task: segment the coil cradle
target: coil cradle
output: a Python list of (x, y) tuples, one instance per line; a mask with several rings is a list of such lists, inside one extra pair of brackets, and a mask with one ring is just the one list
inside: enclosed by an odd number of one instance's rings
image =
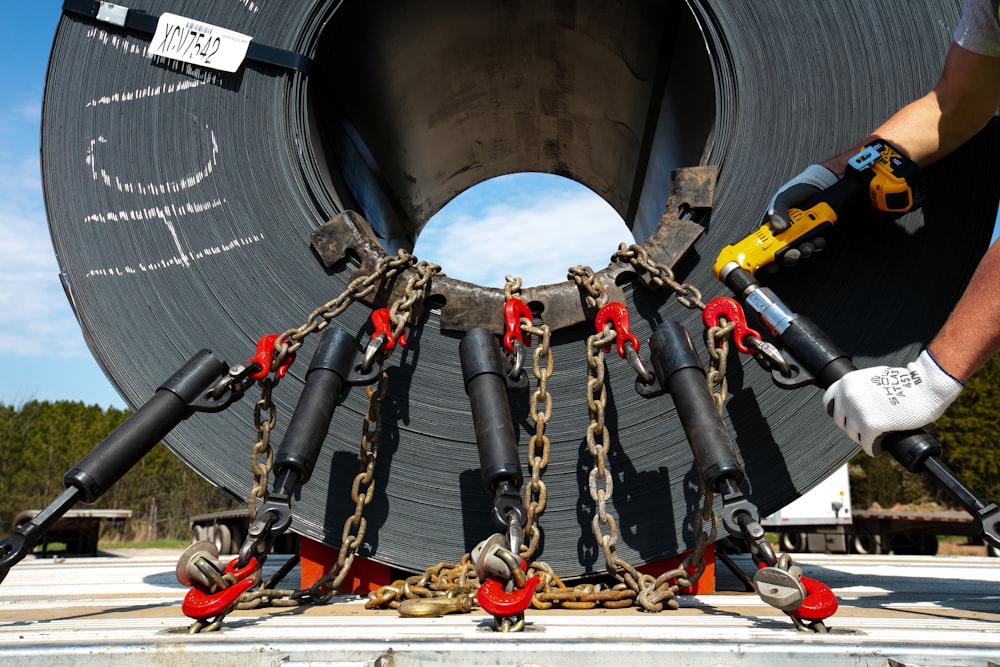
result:
[[(386, 251), (410, 247), (429, 216), (462, 190), (494, 175), (523, 170), (563, 174), (587, 185), (620, 211), (638, 240), (652, 234), (665, 208), (671, 170), (701, 163), (720, 168), (712, 215), (698, 220), (704, 232), (675, 270), (708, 298), (725, 292), (710, 275), (717, 250), (760, 223), (756, 216), (781, 180), (810, 162), (839, 150), (934, 82), (960, 8), (953, 2), (807, 2), (792, 14), (781, 1), (591, 4), (429, 1), (416, 8), (403, 3), (276, 2), (230, 3), (136, 0), (128, 11), (157, 17), (166, 11), (250, 35), (260, 44), (308, 57), (308, 71), (249, 59), (232, 75), (146, 57), (148, 34), (66, 10), (53, 44), (43, 112), (43, 180), (52, 236), (68, 293), (95, 358), (130, 405), (139, 406), (179, 360), (208, 343), (225, 359), (244, 359), (261, 332), (283, 331), (341, 290), (360, 265), (352, 256), (328, 268), (316, 257), (309, 234), (348, 209), (361, 213)], [(808, 314), (862, 364), (905, 362), (938, 327), (989, 241), (998, 196), (997, 135), (995, 125), (930, 174), (932, 191), (923, 211), (867, 231), (867, 245), (843, 237), (834, 251), (772, 281), (795, 310)], [(391, 361), (375, 496), (366, 511), (369, 533), (359, 555), (409, 572), (460, 556), (493, 529), (483, 497), (457, 355), (458, 333), (441, 324), (450, 304), (431, 300), (408, 343)], [(691, 549), (690, 515), (698, 500), (695, 465), (679, 424), (658, 405), (635, 396), (631, 368), (608, 359), (610, 466), (616, 476), (613, 508), (622, 528), (618, 554), (637, 565)], [(780, 392), (751, 363), (731, 364), (727, 424), (751, 485), (747, 491), (764, 514), (772, 512), (818, 483), (857, 450), (825, 417), (814, 392)], [(584, 488), (590, 464), (582, 445), (587, 413), (581, 368), (589, 326), (578, 324), (554, 331), (552, 451), (540, 557), (563, 577), (583, 577), (603, 571)], [(365, 410), (364, 392), (347, 392), (310, 481), (294, 504), (292, 530), (336, 548), (351, 503), (347, 491), (357, 466), (357, 429)], [(220, 489), (245, 500), (253, 480), (245, 462), (253, 434), (252, 404), (245, 402), (211, 418), (200, 414), (179, 425), (164, 442), (175, 454)], [(699, 331), (698, 314), (677, 307), (671, 296), (625, 280), (620, 288), (641, 342), (665, 319)], [(291, 416), (305, 369), (293, 367), (274, 397), (278, 416)], [(759, 40), (761, 32), (795, 35), (849, 23), (866, 29), (823, 33), (805, 47), (795, 40)], [(345, 311), (336, 324), (364, 338), (370, 309), (358, 306)], [(516, 396), (511, 403), (521, 446), (531, 428)], [(887, 246), (911, 260), (904, 265), (884, 262)], [(879, 41), (875, 50), (871, 36), (902, 34), (909, 39)], [(978, 193), (957, 201), (952, 192)], [(969, 227), (955, 235), (953, 220)]]

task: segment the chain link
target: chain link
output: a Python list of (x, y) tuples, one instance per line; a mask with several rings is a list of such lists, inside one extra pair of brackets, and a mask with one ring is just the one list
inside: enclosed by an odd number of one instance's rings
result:
[[(537, 551), (541, 541), (540, 516), (544, 511), (547, 500), (547, 487), (542, 476), (549, 463), (551, 444), (545, 430), (552, 415), (552, 397), (548, 390), (548, 380), (553, 374), (554, 360), (551, 348), (551, 332), (548, 325), (535, 326), (533, 322), (521, 318), (521, 328), (523, 332), (535, 335), (538, 339), (532, 358), (532, 371), (536, 381), (536, 388), (529, 398), (529, 416), (535, 425), (534, 433), (528, 438), (527, 457), (531, 475), (523, 491), (524, 502), (527, 515), (525, 529), (526, 540), (522, 546), (520, 555), (529, 563)], [(507, 275), (504, 290), (505, 299), (519, 297), (522, 281), (521, 277), (512, 277)]]
[[(381, 283), (397, 276), (403, 270), (412, 266), (416, 258), (401, 248), (396, 255), (387, 255), (380, 258), (371, 273), (358, 276), (351, 280), (340, 295), (310, 313), (302, 325), (287, 330), (279, 336), (275, 344), (275, 352), (272, 367), (279, 367), (288, 356), (298, 350), (307, 336), (325, 328), (330, 321), (342, 313), (353, 302), (371, 295)], [(401, 327), (395, 318), (393, 322)]]
[[(588, 307), (595, 310), (599, 309), (606, 305), (609, 301), (609, 297), (605, 288), (591, 267), (582, 266), (571, 267), (568, 271), (568, 277), (576, 283), (576, 285), (585, 291), (585, 300)], [(619, 251), (621, 253), (621, 245)]]
[(381, 406), (388, 389), (387, 372), (382, 370), (376, 387), (366, 386), (368, 398), (368, 409), (362, 425), (362, 434), (359, 452), (359, 471), (352, 482), (351, 498), (355, 505), (355, 512), (347, 518), (343, 527), (341, 545), (335, 565), (306, 591), (301, 596), (308, 601), (325, 603), (338, 591), (350, 569), (359, 547), (363, 544), (367, 523), (363, 515), (364, 510), (371, 500), (375, 492), (374, 470), (377, 459), (382, 428)]
[[(613, 494), (613, 479), (606, 460), (611, 438), (603, 418), (608, 398), (604, 378), (604, 347), (615, 340), (616, 335), (610, 324), (603, 331), (587, 338), (588, 375), (587, 398), (591, 419), (587, 432), (587, 447), (596, 462), (588, 481), (588, 491), (596, 506), (591, 528), (604, 554), (608, 572), (617, 584), (585, 583), (570, 588), (542, 561), (530, 562), (527, 575), (541, 577), (531, 607), (543, 610), (556, 605), (571, 609), (627, 607), (637, 603), (648, 612), (677, 607), (676, 596), (681, 588), (693, 585), (705, 571), (704, 548), (715, 539), (718, 524), (712, 507), (713, 493), (703, 490), (703, 504), (692, 520), (697, 545), (678, 567), (654, 576), (640, 572), (617, 556), (618, 525), (606, 507)], [(356, 511), (345, 522), (338, 563), (309, 589), (301, 591), (269, 590), (250, 593), (241, 598), (240, 606), (291, 606), (310, 601), (325, 602), (338, 590), (364, 538), (366, 524), (362, 512), (374, 493), (374, 470), (381, 428), (380, 405), (386, 391), (384, 371), (376, 388), (369, 387), (369, 408), (363, 427), (359, 472), (351, 489)], [(538, 384), (529, 402), (529, 414), (536, 427), (527, 447), (532, 478), (523, 491), (528, 517), (522, 554), (527, 561), (537, 552), (541, 535), (538, 520), (546, 505), (547, 491), (541, 477), (550, 460), (550, 441), (544, 431), (552, 415), (552, 398), (546, 385), (554, 370), (549, 328), (521, 319), (522, 330), (540, 337), (531, 366)], [(402, 600), (473, 592), (480, 586), (471, 557), (467, 552), (458, 563), (441, 562), (420, 573), (370, 592), (367, 608), (396, 608)], [(311, 313), (304, 324), (281, 335), (275, 347), (274, 367), (299, 348), (306, 336), (325, 327), (329, 321), (344, 311), (351, 301), (368, 296), (380, 281), (392, 278), (416, 260), (402, 250), (397, 256), (382, 258), (371, 275), (356, 277), (341, 295)], [(646, 274), (651, 285), (672, 290), (678, 302), (687, 308), (705, 308), (700, 291), (691, 284), (678, 282), (670, 268), (651, 261), (643, 247), (620, 245), (613, 261), (625, 261)], [(725, 362), (728, 352), (728, 339), (733, 327), (732, 323), (708, 331), (711, 368), (706, 379), (720, 413), (726, 397)], [(416, 302), (439, 267), (421, 261), (400, 298), (390, 308), (394, 336), (401, 334)], [(260, 448), (255, 447), (255, 476), (271, 466), (266, 437), (275, 421), (268, 394), (255, 412)], [(583, 289), (588, 307), (601, 308), (610, 300), (606, 290), (590, 267), (572, 267), (568, 276)], [(522, 280), (509, 278), (504, 290), (506, 299), (519, 294)]]
[(268, 479), (273, 463), (273, 451), (270, 445), (270, 432), (276, 424), (276, 410), (271, 398), (272, 389), (275, 385), (276, 378), (266, 377), (260, 382), (261, 396), (254, 408), (254, 421), (257, 432), (257, 440), (251, 450), (251, 467), (253, 478), (253, 482), (248, 501), (249, 519), (253, 521), (257, 511), (257, 502), (266, 502), (268, 493)]
[[(412, 265), (416, 259), (401, 248), (395, 256), (382, 256), (372, 272), (355, 277), (337, 297), (311, 312), (300, 326), (287, 330), (276, 339), (271, 369), (275, 369), (281, 366), (284, 360), (299, 349), (308, 335), (324, 329), (331, 320), (346, 310), (351, 303), (372, 293), (381, 282), (396, 276), (402, 269)], [(252, 522), (256, 514), (258, 502), (266, 502), (268, 481), (273, 462), (273, 454), (269, 439), (271, 431), (276, 424), (276, 411), (271, 398), (271, 393), (278, 380), (275, 373), (260, 381), (261, 396), (254, 408), (254, 421), (258, 436), (251, 452), (251, 467), (253, 482), (248, 501), (249, 516)]]
[[(337, 592), (350, 569), (358, 549), (364, 542), (367, 524), (363, 514), (375, 491), (374, 472), (382, 429), (381, 406), (388, 389), (387, 372), (382, 368), (375, 386), (367, 385), (368, 409), (363, 420), (359, 456), (359, 471), (352, 484), (351, 497), (355, 504), (355, 511), (345, 520), (337, 562), (311, 588), (300, 590), (264, 589), (248, 592), (241, 596), (237, 608), (243, 609), (267, 606), (294, 606), (308, 602), (325, 603)], [(311, 312), (303, 324), (280, 335), (276, 343), (272, 368), (278, 368), (284, 359), (298, 350), (307, 336), (323, 329), (353, 302), (371, 294), (381, 282), (396, 277), (404, 268), (413, 268), (400, 297), (391, 304), (390, 315), (395, 340), (402, 334), (415, 306), (421, 299), (427, 286), (440, 269), (438, 265), (422, 261), (417, 263), (415, 257), (401, 249), (396, 255), (381, 257), (372, 272), (352, 279), (340, 295)], [(256, 515), (257, 503), (266, 501), (268, 481), (273, 462), (270, 434), (276, 423), (276, 410), (270, 395), (279, 378), (274, 374), (261, 380), (261, 398), (255, 406), (254, 417), (258, 437), (251, 454), (253, 483), (248, 502), (251, 522)], [(378, 362), (382, 365), (392, 350)]]
[(668, 288), (675, 293), (675, 297), (680, 304), (689, 309), (697, 308), (701, 310), (705, 308), (700, 290), (692, 284), (678, 282), (671, 268), (665, 265), (654, 262), (649, 256), (646, 250), (640, 246), (635, 244), (628, 246), (621, 242), (617, 251), (612, 257), (612, 261), (625, 262), (629, 263), (635, 268), (647, 274), (647, 278), (651, 284), (658, 288)]

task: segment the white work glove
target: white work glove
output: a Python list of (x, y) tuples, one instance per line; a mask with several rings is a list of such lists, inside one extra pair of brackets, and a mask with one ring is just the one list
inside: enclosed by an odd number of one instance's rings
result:
[(797, 206), (819, 192), (835, 184), (839, 179), (832, 171), (818, 164), (812, 164), (796, 176), (781, 186), (770, 202), (763, 221), (769, 223), (774, 233), (778, 233), (787, 229), (790, 225), (788, 210)]
[(881, 455), (880, 439), (887, 433), (919, 429), (939, 418), (964, 388), (964, 384), (953, 377), (939, 365), (929, 351), (924, 350), (916, 360), (905, 367), (880, 366), (857, 370), (847, 374), (828, 388), (823, 397), (824, 406), (836, 423), (843, 430), (871, 456)]

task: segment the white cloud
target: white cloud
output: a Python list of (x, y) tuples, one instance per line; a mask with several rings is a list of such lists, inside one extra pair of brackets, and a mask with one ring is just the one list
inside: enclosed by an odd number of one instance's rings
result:
[(524, 193), (524, 181), (529, 175), (519, 175), (517, 201), (512, 203), (505, 195), (502, 179), (482, 184), (469, 192), (476, 195), (479, 188), (492, 188), (494, 200), (503, 203), (484, 204), (482, 196), (469, 198), (467, 205), (460, 195), (432, 219), (420, 234), (414, 252), (420, 258), (440, 264), (449, 277), (492, 287), (503, 287), (506, 274), (522, 278), (525, 287), (566, 281), (568, 267), (584, 264), (598, 270), (605, 267), (621, 242), (632, 243), (633, 237), (619, 215), (597, 195), (583, 187), (561, 178), (554, 188), (551, 175), (530, 175), (536, 183), (534, 190)]
[[(26, 356), (49, 356), (60, 357), (89, 355), (58, 278), (59, 271), (48, 230), (43, 201), (37, 142), (21, 141), (19, 145), (5, 147), (0, 152), (0, 248), (0, 338), (0, 346)], [(22, 137), (37, 137), (37, 108), (18, 107), (4, 114), (9, 123), (4, 134), (14, 135), (20, 125)]]

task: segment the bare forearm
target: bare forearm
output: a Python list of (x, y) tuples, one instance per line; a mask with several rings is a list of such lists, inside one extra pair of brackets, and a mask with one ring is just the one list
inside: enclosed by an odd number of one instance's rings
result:
[(1000, 347), (1000, 320), (995, 316), (1000, 310), (1000, 243), (994, 243), (983, 258), (961, 298), (944, 325), (928, 347), (940, 365), (954, 377), (965, 383)]
[(981, 130), (993, 115), (1000, 104), (1000, 59), (978, 55), (952, 44), (940, 80), (930, 92), (899, 110), (874, 131), (864, 142), (826, 161), (822, 164), (841, 177), (848, 161), (864, 144), (875, 138), (884, 139), (902, 151), (910, 158), (922, 166), (931, 164), (958, 148)]

